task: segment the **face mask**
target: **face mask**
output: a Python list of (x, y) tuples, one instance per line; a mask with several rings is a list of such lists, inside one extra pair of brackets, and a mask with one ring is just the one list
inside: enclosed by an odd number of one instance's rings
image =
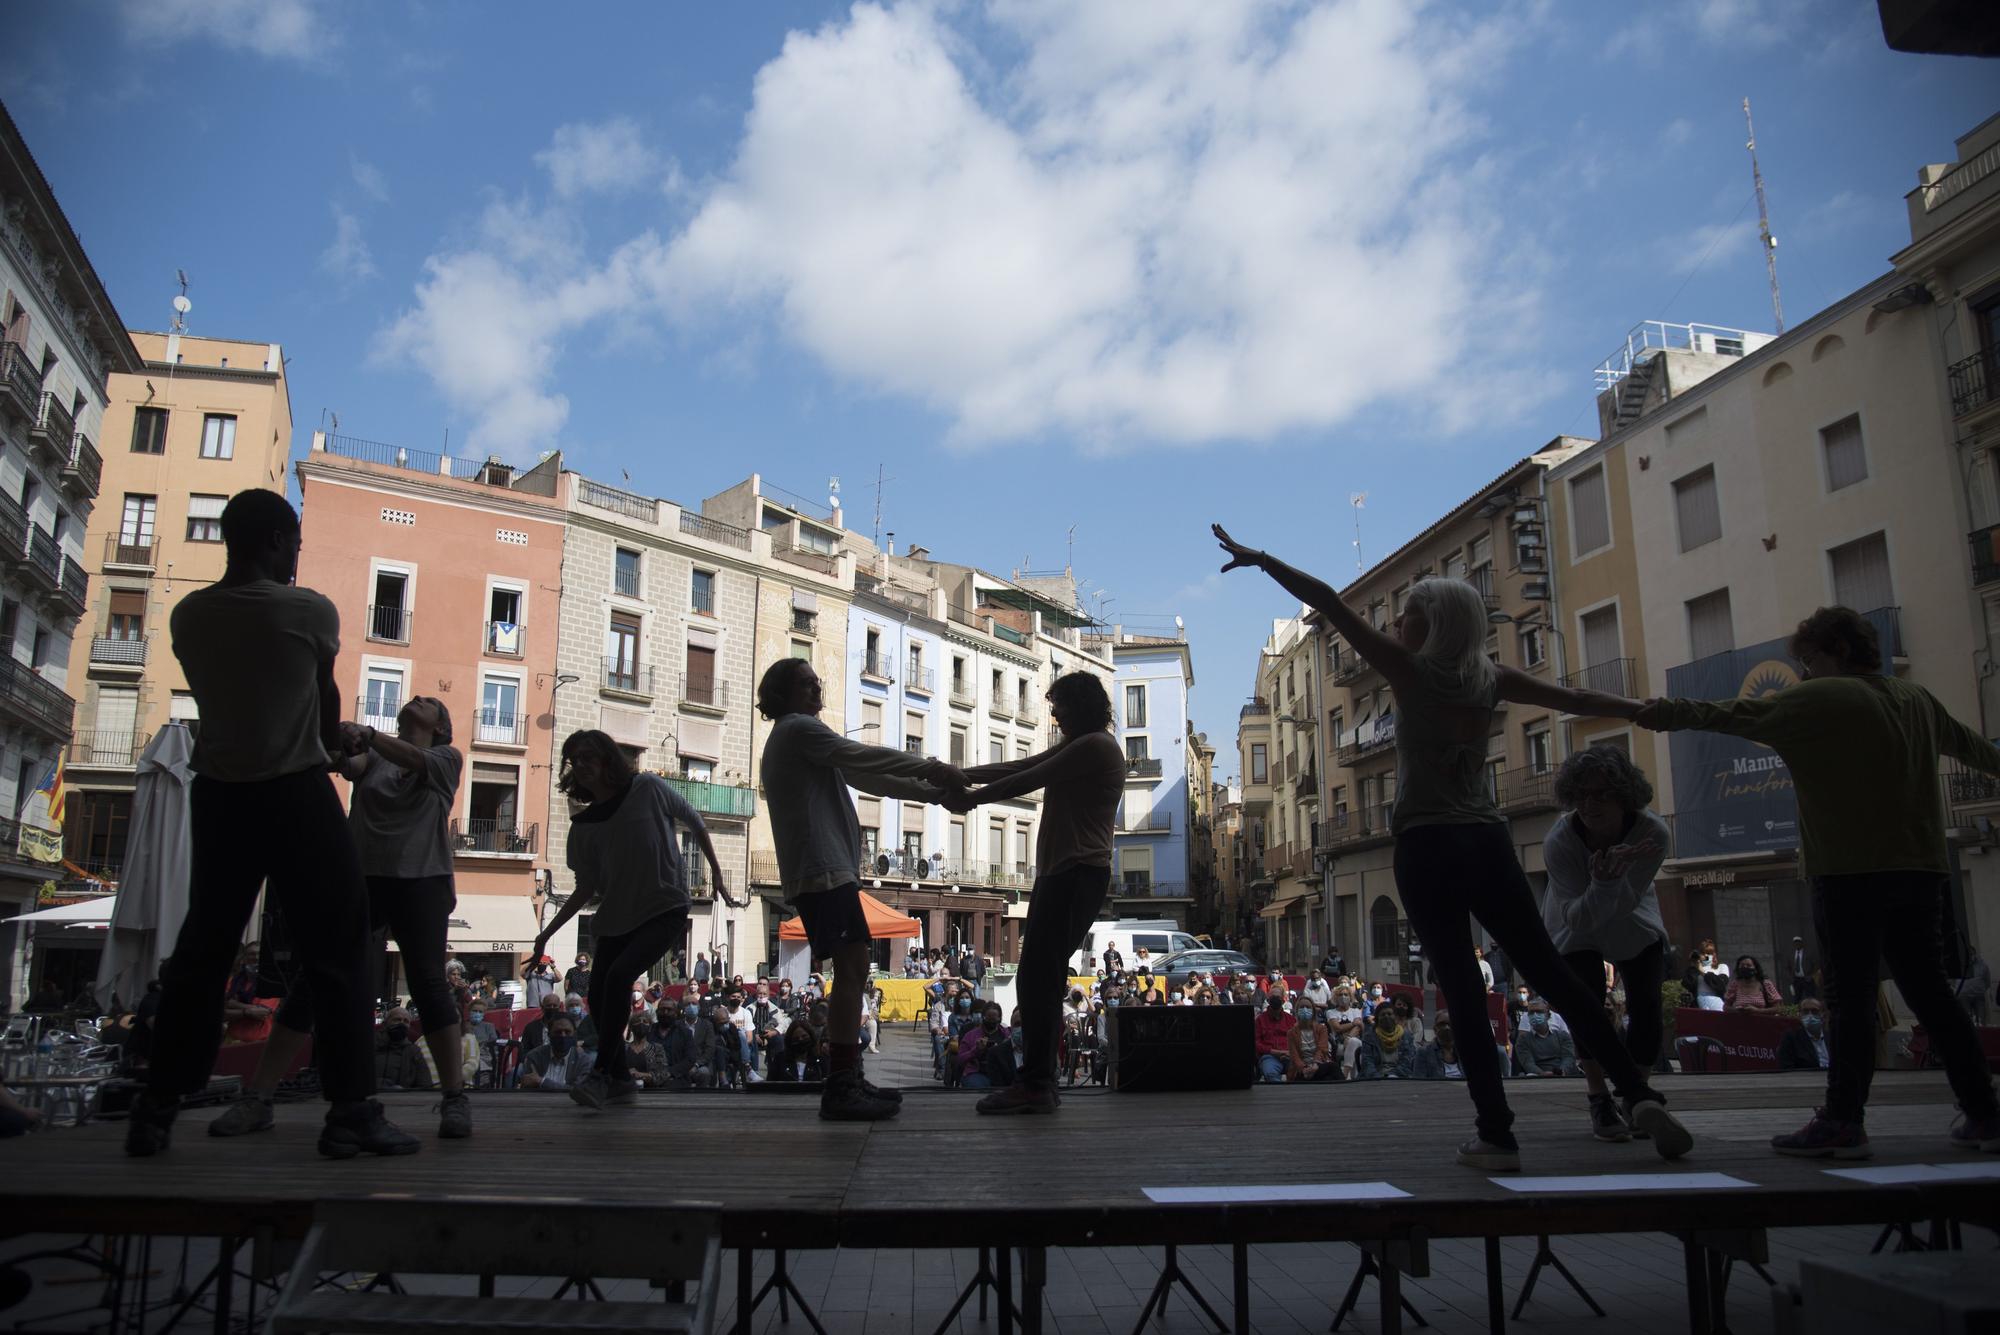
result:
[(1283, 1004), (1281, 1000), (1273, 998), (1269, 1003), (1267, 1007), (1268, 1013), (1275, 1014), (1282, 1013)]
[(1316, 1018), (1317, 1013), (1313, 1008), (1302, 1008), (1299, 1013), (1301, 1018), (1305, 1020), (1310, 1021)]
[(485, 1017), (483, 1012), (474, 1011), (470, 1013), (470, 1021), (474, 1026), (483, 1023)]
[(1173, 992), (1171, 999), (1177, 1003), (1183, 999), (1182, 993), (1178, 992)]
[(574, 1017), (580, 1017), (583, 1013), (583, 1007), (580, 1005), (569, 1008), (568, 1013)]
[(1379, 999), (1384, 995), (1382, 987), (1373, 987), (1370, 992), (1371, 999)]
[(1803, 1027), (1809, 1034), (1816, 1035), (1823, 1029), (1823, 1019), (1817, 1015), (1808, 1015), (1802, 1018)]
[(982, 1019), (982, 1027), (988, 1030), (996, 1030), (999, 1026), (999, 1020), (995, 1017), (988, 1016)]
[(391, 1043), (400, 1043), (406, 1040), (408, 1036), (408, 1026), (403, 1024), (391, 1024), (386, 1027), (385, 1032), (388, 1039)]
[(1531, 1015), (1530, 1020), (1532, 1027), (1538, 1031), (1545, 1031), (1549, 1028), (1550, 1020), (1547, 1014), (1537, 1013)]
[(969, 1010), (970, 1006), (970, 1000), (962, 998), (957, 1001), (957, 1008), (961, 1010)]
[(1385, 1013), (1377, 1018), (1378, 1029), (1385, 1033), (1395, 1029), (1395, 1019), (1392, 1013)]
[(643, 1000), (644, 993), (635, 990), (631, 995), (634, 1001), (638, 1001)]
[(573, 1046), (575, 1040), (573, 1035), (564, 1035), (558, 1034), (551, 1037), (551, 1049), (558, 1055), (567, 1054)]
[(1525, 991), (1522, 991), (1517, 994), (1518, 999), (1525, 1004), (1529, 999), (1529, 993)]

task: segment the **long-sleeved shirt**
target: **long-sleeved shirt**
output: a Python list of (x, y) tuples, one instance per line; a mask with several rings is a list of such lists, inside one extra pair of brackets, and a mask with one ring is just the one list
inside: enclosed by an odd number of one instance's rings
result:
[(1274, 1012), (1266, 1008), (1257, 1015), (1254, 1024), (1256, 1055), (1273, 1055), (1284, 1057), (1289, 1056), (1289, 1035), (1294, 1023), (1293, 1018), (1282, 1011)]
[(1890, 676), (1868, 674), (1814, 678), (1765, 697), (1712, 702), (1664, 700), (1664, 726), (1718, 731), (1768, 745), (1784, 760), (1796, 787), (1800, 816), (1802, 869), (1812, 876), (1898, 870), (1946, 872), (1943, 800), (1936, 766), (1941, 753), (1988, 774), (2000, 774), (2000, 749), (1957, 720), (1926, 689)]
[(936, 762), (919, 756), (842, 737), (814, 716), (795, 712), (775, 720), (760, 766), (782, 885), (788, 898), (857, 882), (863, 853), (859, 825), (847, 787), (878, 795), (932, 802), (942, 795), (937, 786), (924, 781)]
[(597, 896), (592, 932), (600, 939), (628, 933), (660, 914), (688, 907), (691, 902), (675, 826), (691, 830), (703, 828), (701, 818), (689, 802), (658, 775), (637, 774), (621, 797), (593, 804), (573, 819), (567, 843), (567, 866), (575, 872), (579, 891)]
[(1655, 855), (1634, 860), (1621, 878), (1601, 882), (1591, 872), (1591, 855), (1574, 812), (1554, 822), (1545, 838), (1543, 851), (1548, 880), (1540, 899), (1545, 928), (1561, 953), (1592, 950), (1615, 962), (1634, 959), (1651, 945), (1669, 940), (1652, 883), (1672, 843), (1666, 822), (1650, 810), (1642, 810), (1621, 842), (1636, 844), (1650, 840), (1660, 851)]
[(1111, 733), (1099, 731), (1065, 739), (1056, 746), (1024, 759), (967, 769), (967, 778), (986, 785), (977, 792), (980, 801), (996, 801), (1041, 789), (1046, 789), (1037, 841), (1037, 875), (1047, 877), (1077, 867), (1111, 867), (1115, 819), (1124, 790), (1127, 767), (1126, 757)]
[(1576, 1068), (1575, 1047), (1568, 1034), (1552, 1029), (1540, 1031), (1531, 1028), (1516, 1035), (1513, 1064), (1516, 1075), (1532, 1075), (1543, 1072), (1555, 1072), (1565, 1075), (1575, 1074)]

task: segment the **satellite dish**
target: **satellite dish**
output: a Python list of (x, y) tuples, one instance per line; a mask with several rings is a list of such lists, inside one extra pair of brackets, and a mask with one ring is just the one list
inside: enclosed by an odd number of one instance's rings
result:
[(1185, 630), (1183, 618), (1177, 614), (1174, 618), (1174, 624), (1177, 630)]
[(172, 300), (172, 307), (176, 312), (184, 315), (191, 310), (191, 301), (183, 294), (178, 294)]

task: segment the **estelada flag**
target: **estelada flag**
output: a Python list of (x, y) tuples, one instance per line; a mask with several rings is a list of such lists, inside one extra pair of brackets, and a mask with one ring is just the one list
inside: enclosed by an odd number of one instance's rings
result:
[(47, 817), (50, 830), (60, 831), (62, 827), (66, 787), (64, 777), (64, 757), (59, 751), (50, 769), (35, 791), (47, 795)]

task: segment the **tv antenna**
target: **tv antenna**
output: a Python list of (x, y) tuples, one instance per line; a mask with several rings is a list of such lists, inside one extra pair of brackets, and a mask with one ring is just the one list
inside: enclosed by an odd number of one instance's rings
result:
[(1785, 330), (1775, 258), (1777, 243), (1770, 228), (1764, 183), (1758, 163), (1750, 100), (1746, 96), (1742, 102), (1746, 123), (1747, 141), (1746, 146), (1751, 158), (1755, 195), (1759, 211), (1760, 237), (1766, 260), (1773, 308), (1776, 334), (1782, 335)]
[(875, 500), (873, 533), (872, 538), (876, 547), (880, 550), (882, 537), (882, 514), (883, 490), (886, 483), (896, 480), (883, 476), (883, 466), (878, 463), (878, 474), (875, 485)]
[(1354, 546), (1357, 574), (1364, 573), (1361, 533), (1360, 513), (1364, 506), (1368, 494), (1364, 492), (1357, 492), (1350, 495), (1350, 503), (1354, 512)]
[(1074, 536), (1078, 525), (1072, 524), (1067, 531), (1067, 543), (1065, 573), (1069, 575), (1073, 570)]
[(828, 477), (828, 506), (831, 511), (838, 511), (841, 505), (840, 498), (840, 481), (838, 475)]
[(176, 273), (180, 291), (172, 300), (172, 307), (175, 312), (170, 331), (177, 336), (185, 333), (185, 317), (191, 309), (191, 303), (187, 295), (189, 281), (184, 269), (177, 269)]

